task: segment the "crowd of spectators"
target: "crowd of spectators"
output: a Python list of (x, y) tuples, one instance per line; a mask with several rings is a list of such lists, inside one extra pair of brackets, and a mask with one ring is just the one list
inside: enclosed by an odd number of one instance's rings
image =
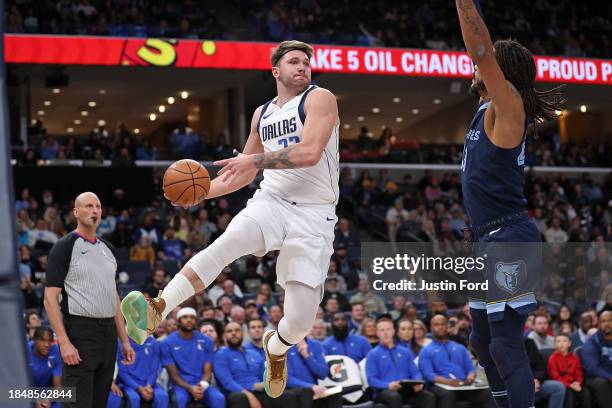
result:
[[(48, 133), (41, 120), (35, 120), (28, 131), (28, 145), (24, 148), (16, 145), (13, 150), (13, 157), (20, 165), (34, 166), (40, 160), (60, 160), (81, 159), (98, 161), (111, 160), (112, 164), (119, 166), (132, 165), (135, 160), (167, 160), (187, 157), (202, 160), (212, 160), (230, 157), (232, 153), (228, 135), (224, 133), (219, 134), (214, 142), (206, 135), (201, 135), (183, 124), (172, 131), (165, 140), (153, 142), (150, 137), (133, 134), (122, 121), (114, 130), (99, 126), (92, 130), (88, 136), (55, 136)], [(357, 162), (433, 164), (461, 164), (462, 146), (458, 144), (423, 144), (408, 138), (398, 139), (389, 128), (384, 128), (377, 139), (365, 125), (356, 140), (343, 140), (340, 145), (340, 153), (342, 162)], [(529, 138), (527, 143), (525, 165), (530, 166), (612, 167), (612, 158), (608, 153), (611, 145), (607, 142), (560, 143), (558, 133), (544, 134), (536, 140)]]
[[(397, 2), (381, 0), (357, 3), (346, 0), (331, 4), (316, 0), (287, 1), (279, 0), (243, 0), (222, 3), (223, 9), (217, 3), (201, 7), (193, 0), (168, 1), (152, 0), (114, 1), (102, 0), (9, 0), (6, 9), (6, 32), (29, 33), (191, 38), (281, 41), (287, 39), (295, 39), (313, 43), (459, 50), (463, 49), (454, 2), (446, 0)], [(542, 0), (533, 1), (522, 0), (483, 5), (486, 19), (494, 38), (517, 38), (537, 54), (608, 58), (612, 55), (612, 11), (609, 3), (592, 0), (582, 2)]]
[[(467, 381), (479, 379), (472, 360), (469, 366), (465, 359), (470, 326), (469, 310), (464, 305), (447, 303), (423, 294), (398, 295), (391, 299), (373, 290), (361, 265), (360, 248), (362, 237), (373, 237), (377, 240), (432, 242), (437, 255), (450, 256), (459, 249), (467, 223), (461, 200), (460, 182), (457, 173), (434, 174), (430, 170), (413, 179), (413, 174), (404, 174), (401, 181), (384, 169), (374, 176), (366, 169), (358, 175), (346, 168), (341, 173), (339, 210), (345, 215), (338, 223), (323, 299), (310, 338), (293, 353), (295, 358), (317, 347), (313, 341), (321, 341), (322, 355), (343, 354), (357, 363), (371, 353), (388, 352), (375, 347), (381, 342), (389, 348), (404, 344), (414, 357), (449, 337), (458, 351), (458, 377)], [(558, 245), (573, 243), (574, 261), (566, 264), (559, 273), (546, 274), (538, 299), (544, 303), (527, 323), (530, 340), (544, 348), (554, 345), (562, 357), (541, 356), (548, 366), (575, 361), (562, 346), (552, 342), (548, 335), (569, 335), (574, 346), (587, 345), (589, 337), (606, 342), (602, 334), (592, 334), (595, 327), (609, 331), (609, 319), (598, 322), (601, 312), (612, 309), (612, 286), (608, 283), (612, 259), (608, 242), (612, 240), (612, 227), (609, 203), (612, 198), (612, 175), (596, 182), (589, 173), (577, 178), (531, 171), (527, 173), (526, 194), (529, 210), (546, 242)], [(243, 205), (223, 198), (209, 200), (188, 210), (174, 208), (161, 198), (144, 207), (130, 206), (129, 191), (117, 191), (114, 196), (103, 200), (104, 214), (98, 233), (114, 245), (119, 265), (119, 286), (122, 294), (137, 288), (154, 297), (193, 254), (216, 239)], [(230, 407), (232, 392), (238, 389), (218, 378), (246, 375), (249, 368), (230, 367), (229, 373), (216, 365), (217, 358), (233, 359), (232, 344), (252, 343), (255, 352), (260, 352), (261, 329), (252, 326), (273, 328), (283, 316), (283, 293), (276, 285), (276, 252), (261, 257), (247, 256), (229, 265), (206, 292), (197, 295), (181, 306), (193, 308), (195, 317), (188, 325), (189, 316), (176, 317), (176, 312), (162, 323), (156, 334), (158, 340), (196, 327), (205, 335), (213, 338), (213, 349), (222, 350), (226, 344), (231, 350), (213, 357), (210, 369), (217, 376), (216, 385)], [(71, 213), (72, 202), (58, 202), (50, 189), (39, 193), (25, 189), (18, 192), (15, 207), (19, 246), (21, 286), (26, 309), (41, 313), (41, 289), (44, 284), (47, 253), (58, 238), (74, 229), (76, 223)], [(595, 357), (603, 351), (594, 344), (586, 361), (580, 354), (584, 373), (570, 378), (555, 377), (554, 365), (538, 378), (540, 388), (550, 393), (550, 388), (576, 399), (598, 398), (599, 376), (610, 368)], [(390, 401), (398, 397), (377, 388), (377, 378), (389, 384), (399, 378), (366, 361), (365, 370), (372, 392), (364, 397)], [(432, 372), (427, 360), (419, 359), (414, 368), (401, 375), (420, 376), (430, 383), (428, 387), (436, 396), (439, 406), (455, 406), (447, 401), (455, 396), (432, 389)], [(315, 386), (322, 374), (298, 369), (311, 374), (293, 383), (299, 388), (320, 392)], [(113, 387), (114, 400), (121, 394), (133, 399), (123, 373)], [(33, 336), (44, 315), (31, 314), (26, 317), (28, 335)], [(388, 315), (395, 323), (396, 340), (392, 347), (388, 341), (389, 327), (380, 322)], [(178, 365), (167, 355), (163, 355), (164, 345), (158, 347), (162, 366)], [(171, 384), (180, 384), (179, 374), (172, 370), (166, 372)], [(252, 382), (239, 385), (250, 389), (262, 373), (250, 372)], [(150, 388), (135, 393), (148, 398), (154, 394), (155, 384)], [(185, 392), (195, 397), (205, 391), (198, 388)], [(488, 400), (476, 398), (470, 402), (486, 404)], [(206, 380), (213, 385), (214, 374)], [(258, 359), (254, 353), (244, 357)], [(438, 313), (447, 317), (435, 320)], [(174, 390), (174, 399), (181, 398)], [(234, 368), (245, 372), (233, 373)]]
[(150, 137), (139, 137), (133, 134), (122, 121), (115, 130), (108, 130), (105, 125), (96, 127), (86, 136), (67, 136), (60, 137), (49, 134), (41, 120), (35, 120), (28, 131), (28, 143), (26, 147), (18, 146), (13, 147), (13, 157), (20, 165), (29, 166), (36, 166), (39, 160), (66, 160), (79, 159), (102, 162), (110, 159), (112, 166), (127, 166), (134, 165), (135, 160), (152, 160), (180, 158), (187, 157), (198, 160), (211, 160), (230, 157), (232, 150), (229, 145), (225, 134), (219, 134), (215, 143), (211, 143), (206, 135), (201, 135), (185, 125), (178, 126), (162, 143), (153, 143)]
[[(446, 164), (461, 164), (463, 146), (459, 144), (432, 144), (422, 143), (409, 138), (398, 138), (389, 127), (385, 127), (377, 138), (366, 126), (362, 126), (356, 140), (343, 140), (341, 144), (341, 160), (347, 162), (409, 163)], [(545, 132), (539, 131), (537, 139), (527, 136), (525, 165), (530, 166), (612, 167), (612, 159), (608, 153), (611, 147), (609, 142), (598, 142), (584, 141), (580, 143), (572, 142), (561, 143), (558, 132)]]

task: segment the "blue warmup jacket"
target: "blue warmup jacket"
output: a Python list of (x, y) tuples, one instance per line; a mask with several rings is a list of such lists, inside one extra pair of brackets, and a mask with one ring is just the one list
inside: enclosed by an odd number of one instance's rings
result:
[(128, 387), (135, 390), (139, 387), (150, 385), (154, 388), (161, 366), (161, 357), (160, 344), (154, 337), (149, 336), (141, 346), (129, 339), (131, 345), (135, 352), (136, 356), (135, 362), (130, 365), (126, 365), (121, 362), (124, 358), (119, 345), (117, 355), (118, 375), (118, 381)]
[(258, 347), (252, 342), (250, 341), (244, 344), (244, 348), (247, 349), (254, 351), (260, 355), (260, 356), (264, 361), (265, 363), (265, 352), (263, 348), (264, 347)]
[(349, 357), (358, 363), (364, 358), (371, 349), (371, 347), (366, 338), (358, 335), (349, 334), (343, 341), (339, 341), (333, 335), (323, 341), (323, 347), (327, 355), (343, 355)]
[(187, 341), (180, 336), (178, 330), (167, 337), (160, 343), (161, 353), (161, 359), (163, 366), (176, 365), (180, 376), (192, 386), (200, 382), (203, 376), (205, 364), (212, 363), (214, 355), (214, 343), (210, 338), (197, 331), (193, 331), (193, 337)]
[(244, 349), (240, 350), (227, 347), (223, 347), (217, 351), (214, 361), (213, 370), (218, 383), (223, 391), (227, 393), (240, 392), (245, 389), (252, 392), (254, 384), (261, 382), (263, 373), (265, 369), (265, 360), (261, 359), (258, 353), (249, 349)]
[(28, 344), (29, 364), (31, 369), (33, 383), (31, 384), (35, 387), (52, 387), (53, 385), (52, 380), (53, 376), (60, 377), (62, 376), (62, 372), (63, 364), (59, 349), (57, 344), (53, 344), (50, 349), (49, 354), (45, 357), (40, 357), (35, 354), (33, 341), (29, 341)]
[(597, 377), (607, 379), (612, 378), (612, 341), (605, 341), (600, 329), (595, 334), (588, 338), (581, 350), (580, 355), (582, 362), (582, 366), (587, 377)]
[(287, 357), (288, 378), (287, 385), (288, 388), (309, 388), (318, 383), (317, 379), (323, 379), (327, 377), (329, 373), (329, 369), (325, 359), (325, 353), (320, 342), (310, 339), (306, 340), (308, 347), (309, 357), (304, 359), (302, 355), (298, 352), (296, 347), (292, 347), (288, 352)]
[(469, 353), (466, 347), (449, 339), (445, 344), (433, 338), (433, 342), (426, 346), (420, 351), (419, 358), (419, 368), (425, 380), (429, 382), (433, 383), (436, 375), (451, 379), (451, 373), (457, 379), (461, 381), (465, 380), (470, 373), (475, 373), (474, 367), (471, 361)]
[(414, 357), (411, 351), (407, 348), (395, 345), (391, 349), (379, 344), (368, 353), (366, 359), (366, 375), (369, 386), (375, 391), (387, 389), (390, 382), (401, 380), (422, 380), (423, 378), (419, 370), (414, 363)]

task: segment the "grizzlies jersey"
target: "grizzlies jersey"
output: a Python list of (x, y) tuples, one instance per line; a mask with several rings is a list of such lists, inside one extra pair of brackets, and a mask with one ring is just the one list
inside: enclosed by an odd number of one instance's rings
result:
[[(339, 195), (339, 125), (335, 125), (329, 140), (318, 163), (311, 167), (291, 169), (264, 169), (263, 174), (263, 180), (260, 185), (261, 189), (289, 201), (301, 204), (325, 204), (336, 205)], [(309, 92), (317, 87), (312, 85), (279, 108), (273, 101), (267, 102), (262, 108), (257, 129), (265, 152), (276, 151), (290, 146), (301, 141), (306, 115), (304, 109), (304, 103)]]
[(471, 123), (466, 136), (461, 167), (461, 177), (464, 205), (472, 227), (478, 227), (511, 214), (515, 214), (525, 210), (526, 202), (523, 194), (524, 186), (525, 134), (521, 144), (514, 148), (501, 148), (494, 145), (485, 132), (484, 121), (486, 109), (490, 106), (490, 101), (480, 105)]

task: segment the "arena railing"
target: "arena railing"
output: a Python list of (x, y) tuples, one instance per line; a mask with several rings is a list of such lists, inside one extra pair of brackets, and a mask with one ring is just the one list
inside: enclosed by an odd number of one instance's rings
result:
[[(372, 169), (384, 169), (396, 171), (422, 171), (426, 170), (439, 171), (460, 171), (460, 165), (456, 164), (410, 164), (388, 163), (366, 163), (340, 162), (341, 168), (347, 167), (355, 170)], [(531, 166), (524, 168), (527, 170), (533, 170), (539, 173), (573, 173), (577, 174), (590, 173), (605, 174), (612, 173), (612, 167), (581, 167), (559, 166)], [(94, 160), (82, 160), (78, 159), (70, 160), (57, 160), (38, 160), (37, 164), (39, 167), (52, 166), (85, 167), (112, 167), (111, 160), (98, 161)], [(175, 161), (169, 160), (154, 160), (150, 161), (140, 160), (136, 160), (133, 165), (140, 167), (159, 167), (164, 168), (169, 166)], [(215, 167), (212, 161), (201, 161), (200, 163), (206, 167)], [(17, 165), (17, 160), (11, 159), (11, 165)]]

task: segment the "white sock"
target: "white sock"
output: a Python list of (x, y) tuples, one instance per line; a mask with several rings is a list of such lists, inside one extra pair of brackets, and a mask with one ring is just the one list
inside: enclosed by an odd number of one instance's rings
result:
[(166, 306), (162, 314), (164, 318), (175, 308), (180, 304), (195, 294), (195, 290), (187, 277), (179, 273), (171, 280), (163, 291), (161, 297), (165, 302)]
[(275, 332), (273, 336), (270, 339), (267, 344), (268, 352), (273, 355), (278, 356), (285, 354), (292, 346), (288, 346), (281, 341), (278, 335), (278, 332)]

